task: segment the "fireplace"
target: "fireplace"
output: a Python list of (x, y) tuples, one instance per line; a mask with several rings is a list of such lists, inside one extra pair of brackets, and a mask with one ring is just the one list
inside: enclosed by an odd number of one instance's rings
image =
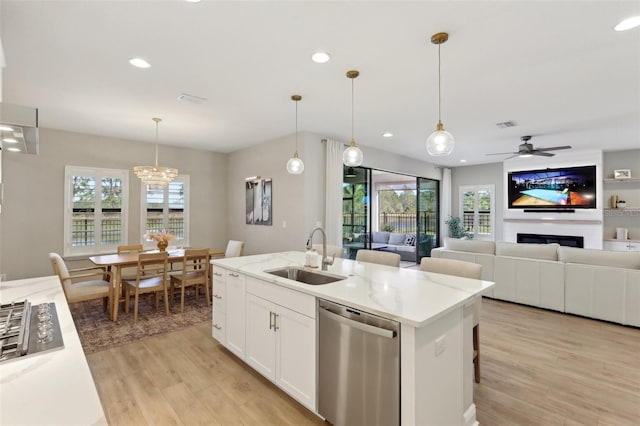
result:
[(533, 234), (517, 233), (517, 243), (526, 243), (543, 244), (556, 243), (563, 246), (582, 248), (584, 247), (584, 237), (580, 236), (554, 235)]

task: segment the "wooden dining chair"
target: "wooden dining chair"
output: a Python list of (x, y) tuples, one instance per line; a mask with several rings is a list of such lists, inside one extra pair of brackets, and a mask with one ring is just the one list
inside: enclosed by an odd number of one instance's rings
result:
[(66, 264), (60, 255), (56, 253), (49, 253), (49, 257), (51, 261), (55, 273), (58, 277), (62, 286), (67, 302), (72, 303), (95, 299), (103, 298), (103, 307), (106, 309), (112, 307), (111, 292), (111, 273), (103, 267), (92, 267), (75, 269), (69, 270)]
[(399, 254), (395, 253), (379, 251), (380, 250), (373, 250), (359, 249), (356, 255), (356, 261), (381, 264), (384, 265), (399, 267), (400, 265), (401, 258)]
[(186, 249), (181, 271), (170, 275), (170, 289), (169, 293), (173, 300), (175, 290), (179, 288), (181, 291), (181, 312), (184, 312), (185, 287), (194, 286), (196, 300), (198, 297), (200, 285), (204, 288), (208, 305), (211, 303), (209, 288), (209, 248), (202, 249)]
[[(476, 279), (481, 280), (482, 267), (480, 264), (452, 259), (440, 258), (423, 257), (419, 268), (423, 271)], [(473, 352), (474, 378), (477, 384), (480, 382), (480, 352), (479, 329), (479, 321), (482, 297), (478, 297), (478, 299), (473, 306)]]
[(138, 258), (136, 278), (133, 280), (127, 280), (123, 281), (125, 296), (125, 313), (129, 312), (130, 301), (131, 293), (134, 292), (134, 322), (138, 320), (139, 294), (154, 293), (156, 311), (159, 307), (159, 293), (162, 292), (164, 296), (165, 312), (167, 316), (169, 313), (169, 306), (168, 297), (167, 278), (168, 252), (159, 252), (157, 253), (140, 253)]

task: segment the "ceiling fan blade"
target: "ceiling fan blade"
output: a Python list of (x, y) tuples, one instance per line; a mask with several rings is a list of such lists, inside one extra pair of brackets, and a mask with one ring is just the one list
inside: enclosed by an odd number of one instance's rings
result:
[(512, 154), (516, 154), (518, 153), (510, 152), (504, 152), (502, 153), (494, 153), (484, 154), (487, 155), (503, 155)]
[(519, 154), (517, 153), (514, 154), (516, 155), (512, 155), (504, 159), (505, 161), (512, 158), (517, 157), (519, 157)]
[(548, 151), (557, 150), (570, 149), (573, 147), (569, 146), (559, 146), (555, 147), (544, 148), (540, 148), (536, 149), (539, 151)]
[(536, 150), (530, 153), (533, 155), (539, 156), (552, 157), (556, 155), (554, 154), (545, 152), (540, 150)]

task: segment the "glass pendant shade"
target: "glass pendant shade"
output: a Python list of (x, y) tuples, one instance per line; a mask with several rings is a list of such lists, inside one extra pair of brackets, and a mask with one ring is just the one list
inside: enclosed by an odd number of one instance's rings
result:
[(452, 153), (455, 143), (455, 139), (453, 135), (444, 129), (442, 123), (439, 122), (435, 131), (427, 138), (426, 145), (427, 152), (432, 156), (444, 156), (449, 155)]
[(296, 152), (295, 152), (292, 158), (289, 159), (286, 166), (287, 170), (288, 173), (296, 175), (303, 173), (304, 169), (304, 164), (302, 160), (298, 157), (298, 153)]
[(156, 124), (156, 135), (155, 158), (155, 166), (134, 166), (133, 171), (136, 175), (148, 189), (163, 189), (167, 187), (169, 183), (177, 177), (178, 173), (178, 169), (169, 167), (161, 166), (158, 165), (158, 123), (163, 120), (159, 118), (153, 118), (153, 120)]
[(350, 145), (343, 153), (343, 164), (347, 166), (353, 167), (357, 167), (361, 165), (363, 161), (363, 154), (361, 150), (356, 146), (354, 141), (352, 140)]

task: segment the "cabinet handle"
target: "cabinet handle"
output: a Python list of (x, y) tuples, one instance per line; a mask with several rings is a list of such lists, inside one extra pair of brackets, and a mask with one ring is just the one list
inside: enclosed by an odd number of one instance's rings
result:
[(213, 297), (217, 299), (222, 299), (222, 297), (216, 294), (214, 294)]
[(274, 326), (273, 321), (274, 323), (273, 317), (274, 319), (274, 313), (270, 311), (270, 320), (269, 329), (272, 330)]
[(239, 277), (239, 274), (230, 273), (230, 276), (235, 277), (233, 278), (238, 277)]
[(223, 275), (220, 273), (214, 272), (214, 276), (222, 277), (221, 276)]
[(222, 327), (217, 324), (213, 324), (213, 327), (218, 330), (222, 330)]
[(274, 313), (274, 331), (277, 331), (279, 328), (277, 324), (278, 320), (279, 314)]

